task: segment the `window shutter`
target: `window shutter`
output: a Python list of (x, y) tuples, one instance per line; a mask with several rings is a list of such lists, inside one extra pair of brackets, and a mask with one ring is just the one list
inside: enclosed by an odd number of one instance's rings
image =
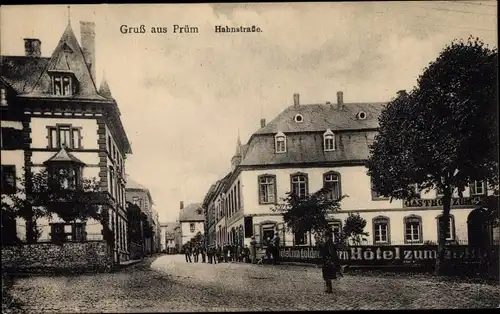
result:
[(254, 224), (253, 227), (254, 233), (253, 233), (258, 246), (260, 246), (260, 225), (258, 224)]

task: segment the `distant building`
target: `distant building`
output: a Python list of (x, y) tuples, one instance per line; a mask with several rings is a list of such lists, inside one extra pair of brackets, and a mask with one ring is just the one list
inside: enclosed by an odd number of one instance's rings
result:
[(190, 241), (199, 231), (203, 236), (204, 232), (204, 223), (205, 217), (200, 203), (191, 204), (185, 207), (184, 206), (183, 201), (180, 204), (180, 212), (179, 216), (180, 232), (181, 239), (180, 244), (181, 246)]
[(143, 231), (144, 241), (143, 245), (145, 254), (150, 254), (155, 253), (156, 244), (156, 234), (157, 230), (154, 215), (153, 205), (154, 205), (152, 197), (148, 188), (136, 182), (127, 175), (126, 194), (126, 200), (132, 204), (137, 205), (146, 216), (146, 222), (143, 226)]
[(479, 221), (481, 204), (490, 191), (484, 181), (474, 182), (460, 198), (456, 190), (453, 195), (451, 215), (445, 230), (440, 230), (438, 222), (442, 215), (441, 194), (436, 190), (431, 190), (412, 201), (390, 200), (377, 194), (372, 188), (371, 178), (367, 174), (365, 163), (369, 156), (369, 147), (378, 132), (379, 116), (386, 104), (380, 103), (344, 103), (342, 91), (337, 93), (337, 104), (300, 104), (298, 94), (294, 94), (294, 103), (267, 124), (262, 119), (261, 126), (250, 138), (247, 144), (243, 145), (237, 140), (236, 151), (231, 160), (232, 171), (211, 186), (204, 199), (203, 206), (206, 210), (209, 243), (221, 245), (227, 243), (249, 243), (252, 235), (261, 243), (278, 231), (283, 245), (307, 246), (315, 243), (312, 234), (299, 231), (285, 231), (282, 214), (270, 210), (274, 207), (285, 205), (282, 200), (289, 191), (301, 197), (315, 192), (324, 187), (331, 191), (329, 197), (336, 198), (347, 195), (341, 202), (341, 210), (329, 217), (333, 232), (340, 232), (349, 213), (359, 213), (367, 222), (365, 230), (370, 233), (366, 244), (420, 244), (437, 242), (439, 232), (445, 232), (447, 240), (462, 243), (480, 243), (479, 237), (491, 237)]
[(160, 223), (161, 233), (161, 252), (173, 252), (176, 247), (175, 244), (175, 234), (174, 234), (177, 223), (173, 222), (166, 222), (164, 223)]

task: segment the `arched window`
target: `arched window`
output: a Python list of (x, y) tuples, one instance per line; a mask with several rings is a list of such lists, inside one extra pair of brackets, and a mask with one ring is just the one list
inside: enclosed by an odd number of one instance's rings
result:
[(324, 151), (334, 151), (335, 149), (335, 136), (333, 132), (329, 129), (323, 134), (324, 144)]
[(286, 151), (286, 137), (284, 133), (280, 132), (277, 133), (275, 137), (275, 149), (276, 153), (285, 153)]
[(336, 200), (340, 199), (341, 195), (341, 178), (340, 173), (332, 171), (328, 172), (323, 175), (323, 185), (326, 190), (327, 188), (329, 192), (327, 195), (328, 198), (332, 200)]
[(405, 243), (419, 243), (423, 242), (422, 231), (422, 219), (420, 216), (414, 215), (409, 215), (411, 216), (404, 217), (404, 224), (405, 230), (404, 228), (405, 236)]
[(383, 244), (381, 243), (389, 244), (390, 242), (390, 231), (389, 218), (384, 216), (378, 216), (373, 218), (372, 222), (373, 228), (373, 240), (374, 244)]
[(306, 197), (308, 194), (308, 179), (307, 174), (301, 173), (291, 174), (291, 190), (292, 194), (296, 195), (297, 197), (302, 198)]
[[(445, 225), (445, 230), (444, 228), (445, 236), (445, 240), (450, 241), (454, 240), (455, 238), (455, 224), (454, 217), (453, 215), (449, 215), (449, 220)], [(436, 217), (437, 228), (438, 232), (438, 240), (442, 231), (440, 222), (443, 218), (443, 215), (440, 215)]]

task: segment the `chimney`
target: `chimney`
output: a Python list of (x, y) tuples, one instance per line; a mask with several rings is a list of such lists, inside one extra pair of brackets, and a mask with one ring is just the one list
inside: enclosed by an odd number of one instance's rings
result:
[(260, 124), (261, 128), (265, 127), (266, 125), (266, 120), (267, 119), (263, 118), (260, 120)]
[(25, 52), (25, 56), (28, 57), (41, 57), (41, 42), (39, 39), (25, 38), (24, 40)]
[(295, 93), (294, 96), (294, 107), (296, 107), (300, 106), (300, 95), (297, 93)]
[(343, 99), (343, 93), (342, 91), (338, 91), (337, 94), (337, 109), (343, 109), (344, 104)]
[(182, 201), (180, 201), (180, 209), (182, 210), (184, 207), (184, 202)]
[(327, 100), (326, 105), (332, 106), (331, 102), (329, 100), (328, 102)]
[(94, 82), (96, 82), (95, 49), (95, 22), (88, 22), (80, 21), (81, 43), (84, 57), (90, 70)]

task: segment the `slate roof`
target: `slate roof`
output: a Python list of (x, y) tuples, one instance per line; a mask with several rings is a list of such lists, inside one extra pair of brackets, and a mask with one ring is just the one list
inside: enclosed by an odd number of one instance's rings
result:
[[(369, 155), (369, 145), (373, 142), (378, 126), (378, 118), (386, 103), (349, 103), (344, 105), (342, 109), (337, 109), (337, 105), (321, 104), (301, 105), (297, 107), (291, 105), (265, 126), (253, 134), (244, 150), (244, 157), (240, 165), (245, 166), (291, 164), (299, 164), (325, 162), (361, 161), (367, 159)], [(323, 133), (328, 129), (335, 131), (336, 143), (336, 150), (325, 152), (323, 146)], [(275, 141), (274, 136), (279, 132), (283, 132), (286, 136), (286, 152), (277, 154), (275, 150)], [(299, 123), (294, 120), (297, 114), (302, 115), (303, 121)], [(358, 118), (358, 112), (364, 112), (366, 116), (365, 120)]]
[[(337, 109), (335, 104), (330, 105), (326, 104), (321, 104), (301, 105), (297, 107), (293, 106), (288, 107), (274, 119), (265, 126), (253, 134), (275, 134), (280, 131), (286, 134), (288, 132), (305, 132), (324, 131), (329, 128), (333, 131), (346, 130), (352, 130), (372, 128), (378, 128), (378, 118), (383, 108), (385, 103), (346, 103), (342, 110)], [(362, 111), (366, 113), (366, 119), (362, 120), (356, 118), (357, 114)], [(303, 117), (303, 122), (299, 123), (295, 122), (295, 116), (300, 113)]]
[(51, 58), (39, 57), (11, 56), (0, 56), (0, 72), (2, 77), (17, 93), (22, 94), (31, 91), (35, 85), (42, 72), (47, 66)]
[(129, 175), (126, 175), (126, 185), (125, 189), (128, 190), (138, 190), (146, 192), (150, 201), (151, 205), (155, 205), (154, 204), (152, 197), (148, 188), (141, 184), (131, 179)]
[[(182, 209), (179, 216), (179, 222), (198, 221), (204, 221), (205, 217), (203, 213), (202, 204), (200, 203), (194, 203), (188, 205)], [(201, 210), (201, 214), (198, 214), (197, 211), (199, 209)]]
[(85, 163), (81, 161), (81, 160), (74, 156), (70, 153), (63, 147), (62, 146), (61, 150), (54, 155), (46, 161), (43, 163), (56, 162), (69, 162), (78, 163), (84, 165), (85, 165)]

